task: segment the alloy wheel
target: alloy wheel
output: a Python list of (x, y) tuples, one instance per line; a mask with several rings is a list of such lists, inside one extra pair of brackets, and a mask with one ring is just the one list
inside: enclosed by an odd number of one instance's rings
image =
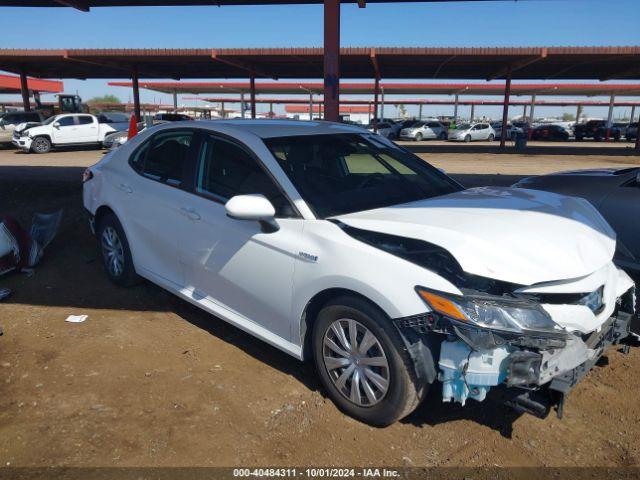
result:
[(344, 318), (335, 321), (327, 328), (323, 340), (323, 357), (324, 365), (333, 384), (339, 392), (353, 403), (361, 407), (370, 407), (380, 402), (384, 397), (389, 389), (390, 383), (390, 372), (388, 360), (380, 342), (370, 330), (359, 322), (353, 319)]
[(33, 148), (36, 152), (41, 153), (47, 152), (48, 148), (47, 141), (44, 139), (40, 138), (36, 138), (33, 142)]
[(102, 251), (109, 273), (116, 278), (123, 274), (125, 261), (124, 248), (116, 231), (112, 226), (108, 226), (103, 230), (101, 242), (102, 246)]

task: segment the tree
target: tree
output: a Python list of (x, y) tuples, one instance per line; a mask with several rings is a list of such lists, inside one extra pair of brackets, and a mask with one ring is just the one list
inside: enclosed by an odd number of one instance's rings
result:
[(575, 116), (573, 114), (566, 112), (564, 114), (563, 112), (562, 119), (564, 121), (573, 121), (575, 120)]
[(102, 104), (106, 103), (113, 104), (117, 104), (121, 103), (121, 100), (117, 97), (114, 95), (109, 94), (98, 97), (94, 97), (87, 101), (88, 104)]

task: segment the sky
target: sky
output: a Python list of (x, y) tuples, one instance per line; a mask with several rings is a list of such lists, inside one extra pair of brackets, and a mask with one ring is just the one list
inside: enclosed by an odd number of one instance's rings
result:
[[(426, 4), (391, 2), (384, 4), (368, 4), (363, 10), (353, 5), (342, 5), (341, 46), (465, 46), (469, 47), (496, 46), (551, 46), (640, 45), (640, 0), (519, 0), (515, 1), (436, 3)], [(0, 8), (0, 48), (191, 48), (304, 47), (323, 46), (322, 5), (284, 6), (199, 7), (150, 7), (96, 8), (87, 13), (65, 8)], [(112, 93), (124, 101), (130, 100), (130, 92), (127, 88), (107, 86), (108, 80), (65, 80), (65, 92), (80, 94), (85, 101), (95, 96)], [(141, 90), (142, 102), (172, 102), (169, 96)], [(424, 108), (424, 115), (450, 114), (453, 107), (431, 106)], [(560, 115), (563, 111), (576, 112), (573, 107), (567, 109), (549, 107), (536, 112), (540, 115)], [(476, 115), (498, 116), (499, 107), (476, 107)], [(585, 109), (587, 115), (606, 116), (606, 108)], [(628, 115), (630, 109), (620, 107), (614, 116)], [(181, 98), (180, 104), (194, 103)], [(258, 106), (259, 111), (269, 106)]]

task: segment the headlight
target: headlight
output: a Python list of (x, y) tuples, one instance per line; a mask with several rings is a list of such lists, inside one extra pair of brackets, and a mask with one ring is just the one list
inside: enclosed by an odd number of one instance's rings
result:
[(416, 291), (432, 310), (450, 319), (471, 326), (512, 333), (525, 333), (541, 335), (566, 335), (566, 331), (553, 321), (550, 316), (538, 303), (526, 300), (487, 296), (463, 296), (434, 291), (421, 287), (416, 287)]

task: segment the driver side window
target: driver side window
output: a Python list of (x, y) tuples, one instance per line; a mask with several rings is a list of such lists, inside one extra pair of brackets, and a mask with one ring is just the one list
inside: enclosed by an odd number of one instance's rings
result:
[(69, 116), (67, 117), (63, 117), (58, 120), (57, 121), (60, 127), (68, 127), (73, 126), (75, 125), (74, 118), (74, 117)]
[(198, 163), (196, 181), (196, 192), (222, 203), (237, 195), (250, 194), (262, 194), (273, 204), (277, 217), (293, 217), (295, 213), (288, 200), (261, 165), (249, 153), (239, 146), (233, 143), (207, 134), (203, 140), (198, 158)]

